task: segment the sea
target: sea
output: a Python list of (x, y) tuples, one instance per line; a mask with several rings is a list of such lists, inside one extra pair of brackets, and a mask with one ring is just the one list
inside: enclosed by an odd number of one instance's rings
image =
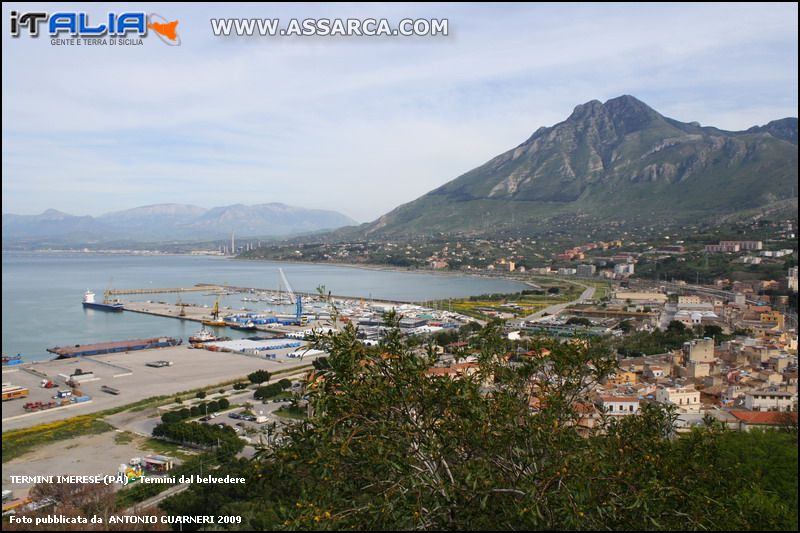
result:
[[(240, 260), (224, 257), (180, 255), (143, 255), (36, 252), (2, 252), (2, 355), (21, 354), (24, 361), (48, 360), (54, 357), (45, 350), (51, 347), (162, 336), (186, 339), (200, 330), (200, 323), (129, 312), (113, 313), (83, 309), (81, 304), (85, 290), (95, 291), (97, 301), (102, 301), (105, 289), (189, 287), (199, 283), (220, 284), (286, 291), (279, 269), (283, 271), (292, 289), (302, 292), (316, 292), (321, 285), (332, 294), (378, 300), (397, 300), (417, 303), (491, 293), (520, 291), (526, 287), (523, 283), (494, 278), (385, 270), (334, 265)], [(119, 296), (121, 299), (162, 301), (172, 303), (182, 302), (213, 306), (217, 295), (203, 292)], [(245, 307), (259, 311), (269, 308), (277, 312), (292, 312), (293, 307), (241, 301), (245, 294), (234, 294), (222, 297), (219, 305), (237, 310)], [(253, 334), (221, 327), (216, 333), (235, 338)]]

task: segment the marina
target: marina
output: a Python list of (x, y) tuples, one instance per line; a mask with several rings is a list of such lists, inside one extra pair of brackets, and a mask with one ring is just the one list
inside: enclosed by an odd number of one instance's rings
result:
[[(51, 359), (46, 348), (89, 344), (105, 341), (159, 337), (181, 338), (185, 342), (205, 324), (214, 335), (236, 339), (261, 334), (282, 335), (308, 327), (276, 324), (256, 325), (256, 330), (237, 330), (226, 327), (221, 317), (238, 313), (252, 313), (291, 317), (296, 315), (295, 303), (290, 304), (279, 270), (283, 269), (296, 295), (303, 295), (303, 309), (311, 311), (318, 307), (316, 288), (323, 285), (334, 294), (349, 295), (354, 306), (396, 302), (424, 304), (427, 300), (452, 298), (496, 292), (512, 292), (526, 288), (524, 284), (504, 280), (410, 272), (387, 271), (338, 266), (230, 260), (222, 257), (175, 255), (146, 256), (63, 253), (8, 252), (3, 254), (3, 325), (2, 350), (5, 358), (20, 355), (25, 362)], [(118, 298), (127, 312), (105, 312), (81, 307), (81, 299), (88, 287), (99, 294), (110, 288), (109, 298)], [(275, 297), (276, 301), (243, 302), (243, 298), (266, 298)], [(215, 302), (219, 302), (220, 317), (214, 320), (211, 316)], [(316, 309), (321, 321), (326, 318), (323, 309)], [(132, 290), (142, 294), (120, 294)]]
[[(18, 323), (19, 313), (4, 312), (3, 332), (19, 326), (14, 335), (3, 335), (4, 351), (10, 338), (36, 347), (27, 354), (3, 355), (3, 430), (22, 428), (129, 404), (155, 396), (168, 396), (184, 391), (242, 379), (253, 370), (285, 371), (306, 366), (324, 352), (309, 349), (307, 337), (313, 333), (339, 329), (350, 323), (357, 323), (366, 343), (376, 342), (382, 334), (384, 313), (394, 310), (401, 316), (401, 329), (408, 336), (462, 326), (469, 318), (444, 310), (390, 298), (375, 298), (370, 290), (363, 296), (334, 296), (324, 291), (295, 291), (282, 267), (260, 269), (279, 281), (275, 289), (241, 283), (189, 283), (139, 284), (115, 282), (117, 289), (105, 288), (102, 302), (97, 302), (91, 289), (85, 291), (82, 302), (77, 287), (90, 285), (82, 272), (94, 263), (108, 268), (107, 261), (126, 263), (124, 258), (82, 257), (75, 265), (82, 279), (71, 278), (58, 287), (51, 284), (57, 278), (44, 271), (39, 279), (28, 275), (38, 267), (59, 268), (56, 258), (25, 254), (4, 256), (4, 309), (12, 309), (12, 298), (23, 316), (37, 316), (36, 324), (49, 324), (46, 329), (30, 330), (31, 322)], [(150, 264), (148, 273), (168, 278), (175, 275), (175, 268), (159, 269), (164, 265)], [(207, 265), (239, 268), (241, 263), (206, 260)], [(187, 266), (204, 259), (176, 257), (167, 259)], [(357, 293), (357, 283), (345, 286), (342, 292)], [(135, 269), (129, 264), (116, 269), (123, 274)], [(458, 278), (434, 278), (459, 283), (466, 281)], [(347, 275), (362, 274), (359, 269), (347, 269)], [(94, 282), (102, 278), (101, 272), (94, 272)], [(398, 273), (380, 273), (397, 279)], [(37, 352), (49, 352), (52, 361)], [(40, 301), (48, 301), (47, 307), (37, 306)], [(131, 263), (140, 263), (141, 258), (131, 258)], [(163, 300), (141, 299), (155, 296)]]

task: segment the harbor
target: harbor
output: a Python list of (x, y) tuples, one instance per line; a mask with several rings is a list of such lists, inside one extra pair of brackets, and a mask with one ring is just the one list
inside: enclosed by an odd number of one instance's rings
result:
[[(520, 291), (524, 284), (497, 279), (435, 275), (422, 273), (382, 271), (339, 266), (240, 261), (222, 258), (172, 255), (153, 256), (25, 253), (11, 252), (3, 255), (4, 284), (3, 297), (3, 355), (11, 357), (20, 354), (24, 362), (51, 360), (48, 348), (157, 337), (181, 338), (184, 343), (201, 329), (203, 317), (209, 315), (218, 300), (221, 317), (243, 312), (289, 319), (296, 316), (296, 302), (290, 300), (278, 269), (283, 269), (296, 295), (302, 295), (304, 312), (308, 312), (309, 325), (255, 324), (253, 331), (206, 325), (217, 337), (246, 338), (254, 335), (279, 336), (311, 328), (316, 314), (325, 322), (316, 288), (323, 285), (332, 292), (338, 307), (343, 300), (351, 303), (341, 305), (342, 316), (351, 308), (372, 306), (386, 308), (389, 302), (401, 306), (413, 301), (424, 306), (427, 300), (440, 300), (487, 293)], [(105, 290), (117, 291), (108, 295), (111, 301), (119, 299), (127, 312), (108, 312), (94, 308), (82, 308), (81, 300), (86, 290), (94, 291), (97, 304), (105, 301)]]
[[(258, 289), (245, 289), (237, 293), (242, 295), (260, 294), (262, 299), (254, 301), (247, 296), (242, 297), (244, 305), (238, 308), (212, 306), (180, 302), (170, 303), (162, 301), (141, 301), (125, 300), (120, 302), (124, 310), (154, 316), (196, 322), (219, 329), (223, 327), (229, 327), (281, 336), (295, 334), (309, 330), (330, 327), (334, 306), (339, 320), (337, 327), (353, 320), (365, 326), (382, 324), (382, 315), (393, 309), (408, 319), (419, 319), (421, 326), (433, 322), (435, 328), (445, 324), (463, 324), (469, 318), (449, 311), (396, 301), (368, 301), (362, 298), (331, 297), (330, 301), (323, 301), (319, 297), (294, 295), (294, 305), (283, 304), (261, 303), (269, 292)], [(294, 313), (287, 312), (287, 308), (292, 309)]]
[[(186, 338), (162, 337), (106, 341), (50, 347), (46, 350), (56, 356), (53, 361), (31, 361), (9, 356), (3, 367), (4, 398), (2, 418), (4, 431), (22, 428), (129, 404), (155, 396), (165, 396), (239, 379), (256, 370), (280, 371), (300, 367), (325, 353), (311, 348), (306, 339), (312, 333), (340, 329), (350, 322), (358, 325), (365, 343), (377, 342), (382, 335), (384, 314), (393, 310), (399, 314), (401, 330), (409, 336), (463, 326), (469, 319), (456, 313), (401, 302), (379, 301), (294, 293), (284, 276), (287, 292), (244, 287), (203, 285), (204, 295), (216, 298), (213, 305), (182, 302), (180, 296), (175, 303), (110, 299), (110, 291), (105, 291), (103, 303), (93, 301), (94, 294), (87, 290), (84, 300), (91, 299), (91, 311), (123, 321), (137, 314), (190, 322), (203, 328)], [(128, 294), (159, 294), (184, 291), (176, 289), (127, 289)], [(246, 303), (248, 307), (219, 306), (222, 293)], [(233, 339), (221, 334), (237, 327), (249, 331), (250, 337)]]
[[(344, 328), (349, 322), (358, 326), (363, 343), (375, 343), (382, 337), (384, 313), (397, 311), (403, 333), (412, 336), (461, 326), (470, 319), (453, 312), (390, 298), (373, 298), (371, 289), (363, 296), (335, 296), (323, 291), (294, 291), (282, 266), (271, 271), (278, 280), (275, 290), (245, 283), (174, 283), (154, 284), (117, 283), (113, 289), (111, 280), (104, 287), (85, 288), (81, 305), (81, 282), (72, 280), (68, 287), (54, 291), (46, 287), (49, 277), (33, 281), (46, 289), (51, 307), (43, 311), (53, 324), (46, 335), (32, 335), (29, 339), (56, 358), (45, 361), (42, 356), (4, 355), (2, 420), (4, 431), (24, 428), (132, 404), (155, 396), (169, 398), (179, 393), (243, 379), (257, 369), (283, 373), (309, 366), (313, 359), (325, 354), (307, 346), (309, 334)], [(75, 336), (74, 327), (67, 327), (64, 318), (86, 333)], [(4, 329), (11, 327), (12, 314), (4, 314)], [(4, 291), (4, 301), (17, 289)], [(395, 279), (398, 273), (377, 273)], [(226, 264), (215, 261), (210, 265)]]

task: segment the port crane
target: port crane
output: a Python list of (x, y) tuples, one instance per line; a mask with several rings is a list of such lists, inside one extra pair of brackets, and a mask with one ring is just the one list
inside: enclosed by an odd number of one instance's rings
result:
[(113, 281), (113, 275), (109, 280), (108, 286), (104, 292), (104, 296), (103, 303), (106, 304), (110, 304), (111, 302), (111, 289)]
[(218, 296), (214, 304), (211, 315), (214, 320), (218, 320), (219, 318), (219, 308), (220, 296)]
[(295, 295), (295, 294), (282, 268), (278, 268), (283, 282), (286, 287), (287, 293), (289, 297), (290, 301), (295, 301), (296, 307), (296, 317), (299, 322), (302, 317), (302, 297), (299, 295)]
[(221, 294), (218, 294), (213, 306), (211, 314), (211, 320), (204, 320), (201, 322), (205, 325), (218, 327), (219, 326), (224, 326), (227, 324), (222, 320), (220, 318), (220, 313), (219, 309), (220, 307)]
[(295, 295), (288, 281), (282, 268), (278, 268), (283, 282), (286, 287), (288, 295), (291, 301), (295, 301)]
[(185, 308), (188, 304), (184, 303), (179, 294), (178, 299), (178, 301), (176, 305), (181, 307), (180, 308), (179, 317), (186, 317)]

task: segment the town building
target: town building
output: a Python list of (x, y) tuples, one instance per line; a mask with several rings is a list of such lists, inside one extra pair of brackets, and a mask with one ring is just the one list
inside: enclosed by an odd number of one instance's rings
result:
[(682, 348), (685, 362), (690, 362), (713, 363), (715, 359), (714, 354), (714, 339), (707, 337), (700, 339), (696, 339), (685, 342)]
[(762, 241), (740, 240), (732, 240), (730, 241), (727, 240), (723, 241), (719, 241), (719, 244), (725, 246), (738, 246), (740, 250), (762, 250), (763, 246)]
[(787, 412), (796, 409), (797, 403), (797, 394), (791, 392), (765, 389), (763, 390), (753, 391), (745, 393), (744, 398), (744, 405), (746, 409), (753, 411), (782, 411)]
[(618, 291), (613, 294), (613, 299), (615, 300), (627, 302), (629, 299), (631, 303), (642, 305), (647, 304), (661, 305), (667, 302), (667, 295), (655, 292), (636, 292)]
[(614, 274), (616, 275), (623, 276), (630, 275), (634, 274), (635, 268), (633, 263), (618, 263), (614, 265)]
[(797, 413), (773, 412), (758, 412), (739, 410), (733, 410), (729, 412), (736, 420), (735, 428), (741, 431), (748, 431), (753, 428), (774, 428), (784, 426), (797, 426)]
[(683, 373), (686, 377), (698, 379), (711, 375), (715, 361), (714, 346), (714, 340), (708, 337), (701, 339), (694, 339), (683, 344), (682, 351), (682, 356), (684, 369)]
[(656, 401), (660, 403), (673, 405), (677, 406), (680, 412), (689, 413), (697, 413), (700, 409), (700, 392), (693, 388), (685, 387), (667, 387), (661, 386), (656, 391)]
[(637, 373), (629, 370), (618, 369), (617, 371), (607, 377), (605, 380), (605, 385), (635, 385), (638, 381), (638, 377)]
[(640, 402), (638, 398), (630, 396), (600, 396), (598, 400), (598, 404), (601, 410), (606, 414), (612, 416), (626, 416), (635, 415), (639, 413)]
[(735, 253), (740, 251), (740, 248), (738, 244), (728, 245), (718, 244), (716, 245), (705, 245), (704, 251), (708, 253)]

